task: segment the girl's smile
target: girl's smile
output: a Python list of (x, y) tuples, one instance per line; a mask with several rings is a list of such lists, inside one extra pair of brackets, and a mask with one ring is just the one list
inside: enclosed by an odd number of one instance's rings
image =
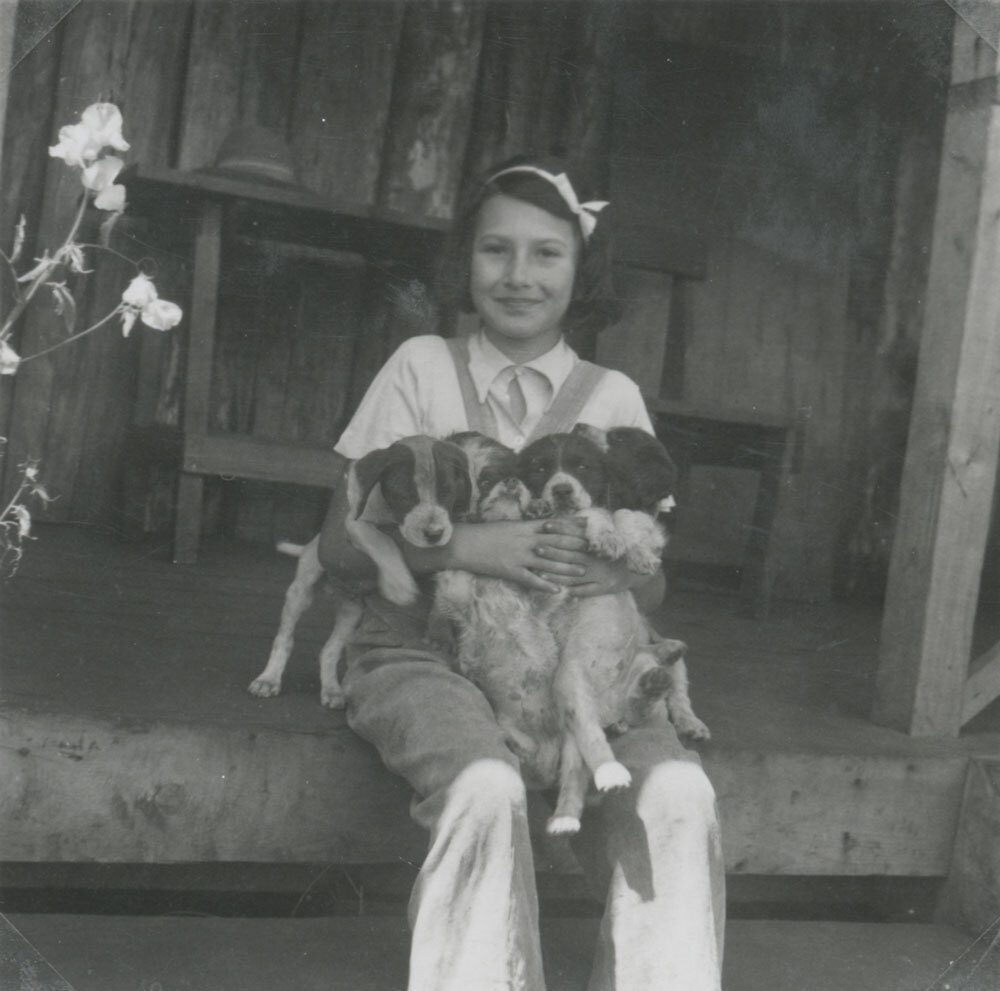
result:
[(572, 297), (579, 249), (578, 235), (573, 224), (529, 203), (504, 195), (497, 195), (486, 200), (481, 207), (473, 239), (470, 272), (470, 293), (488, 339), (503, 352), (518, 361), (526, 361), (546, 352), (560, 339), (562, 321)]

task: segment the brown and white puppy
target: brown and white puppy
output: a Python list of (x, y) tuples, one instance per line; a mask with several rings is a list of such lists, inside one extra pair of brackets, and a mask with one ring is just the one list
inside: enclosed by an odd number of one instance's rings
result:
[[(558, 662), (558, 647), (546, 619), (563, 597), (535, 593), (502, 579), (475, 575), (467, 571), (454, 569), (439, 572), (431, 622), (433, 639), (444, 640), (439, 631), (443, 621), (455, 629), (453, 667), (479, 687), (490, 702), (510, 748), (519, 757), (525, 778), (533, 788), (551, 787), (556, 784), (562, 737), (553, 696), (553, 681)], [(481, 448), (477, 478), (478, 504), (469, 518), (482, 522), (523, 519), (529, 500), (527, 489), (512, 473), (517, 456), (492, 440), (488, 448)], [(470, 463), (477, 461), (476, 454), (470, 454)]]
[[(370, 453), (349, 466), (346, 479), (349, 511), (344, 528), (352, 544), (372, 558), (378, 569), (378, 589), (384, 597), (401, 606), (415, 601), (419, 591), (396, 542), (379, 527), (394, 524), (404, 539), (418, 547), (446, 545), (452, 534), (452, 522), (468, 513), (471, 497), (468, 460), (462, 448), (452, 443), (416, 435)], [(324, 571), (318, 558), (319, 536), (306, 545), (278, 544), (278, 549), (299, 557), (295, 577), (287, 590), (278, 629), (265, 670), (249, 684), (249, 692), (262, 698), (279, 695), (282, 677), (293, 647), (294, 628), (313, 601), (315, 588)], [(339, 682), (338, 667), (341, 656), (362, 615), (362, 599), (342, 589), (333, 631), (320, 653), (321, 703), (331, 708), (344, 708), (344, 697)]]
[[(560, 653), (552, 690), (564, 736), (560, 764), (560, 790), (556, 810), (547, 827), (550, 833), (571, 833), (577, 830), (591, 773), (600, 792), (628, 786), (632, 782), (628, 770), (615, 759), (604, 729), (642, 720), (663, 696), (681, 695), (673, 710), (683, 712), (686, 698), (686, 676), (674, 674), (683, 660), (684, 644), (654, 637), (629, 591), (609, 595), (567, 599), (549, 618)], [(670, 491), (619, 492), (627, 478), (644, 474), (638, 470), (625, 471), (630, 450), (643, 447), (647, 441), (630, 435), (617, 435), (614, 459), (607, 456), (612, 447), (600, 433), (592, 428), (542, 438), (521, 452), (519, 475), (532, 495), (531, 514), (582, 517), (588, 542), (593, 552), (610, 559), (625, 559), (631, 571), (645, 575), (655, 573), (667, 538), (651, 516), (637, 509), (616, 508), (613, 500), (654, 506)], [(708, 731), (692, 714), (694, 722), (682, 718), (678, 730), (703, 737)]]

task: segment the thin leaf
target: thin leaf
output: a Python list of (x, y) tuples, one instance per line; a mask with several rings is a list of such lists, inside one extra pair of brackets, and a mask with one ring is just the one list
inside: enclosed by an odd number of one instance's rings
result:
[(61, 317), (68, 333), (72, 333), (74, 329), (77, 309), (74, 297), (64, 283), (50, 282), (46, 284), (51, 288), (55, 301), (55, 312)]
[(12, 265), (18, 260), (22, 252), (26, 237), (26, 217), (22, 213), (16, 227), (13, 245), (9, 260)]

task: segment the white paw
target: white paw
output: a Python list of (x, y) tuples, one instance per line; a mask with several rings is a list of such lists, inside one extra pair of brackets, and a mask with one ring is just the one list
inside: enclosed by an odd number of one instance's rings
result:
[(712, 737), (710, 731), (706, 724), (691, 712), (670, 712), (671, 719), (680, 735), (689, 737), (696, 740), (708, 740)]
[(660, 566), (661, 562), (660, 554), (645, 546), (630, 546), (625, 555), (628, 568), (633, 573), (645, 575), (655, 573)]
[(335, 710), (344, 709), (346, 704), (344, 693), (339, 687), (333, 687), (329, 688), (323, 688), (321, 692), (321, 704), (325, 707)]
[(281, 687), (279, 681), (258, 677), (248, 685), (248, 691), (255, 696), (262, 698), (267, 698), (277, 696), (280, 692)]
[(413, 604), (418, 597), (419, 591), (415, 581), (407, 571), (399, 574), (381, 574), (379, 578), (379, 588), (382, 595), (391, 602), (400, 606), (407, 606)]
[(580, 821), (576, 816), (554, 816), (549, 819), (546, 825), (546, 832), (550, 835), (554, 836), (565, 835), (573, 835), (579, 832), (580, 828)]
[(596, 511), (585, 515), (585, 536), (592, 551), (605, 559), (616, 560), (626, 552), (627, 545), (615, 527), (611, 519), (606, 513)]
[(597, 768), (594, 773), (594, 782), (597, 789), (602, 792), (626, 788), (631, 785), (631, 776), (626, 767), (617, 761), (608, 761)]

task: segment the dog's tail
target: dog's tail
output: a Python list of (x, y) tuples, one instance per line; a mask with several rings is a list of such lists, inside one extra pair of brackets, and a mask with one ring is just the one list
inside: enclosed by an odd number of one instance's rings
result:
[(307, 545), (298, 544), (286, 541), (281, 541), (276, 544), (276, 549), (280, 552), (297, 558), (301, 557)]

